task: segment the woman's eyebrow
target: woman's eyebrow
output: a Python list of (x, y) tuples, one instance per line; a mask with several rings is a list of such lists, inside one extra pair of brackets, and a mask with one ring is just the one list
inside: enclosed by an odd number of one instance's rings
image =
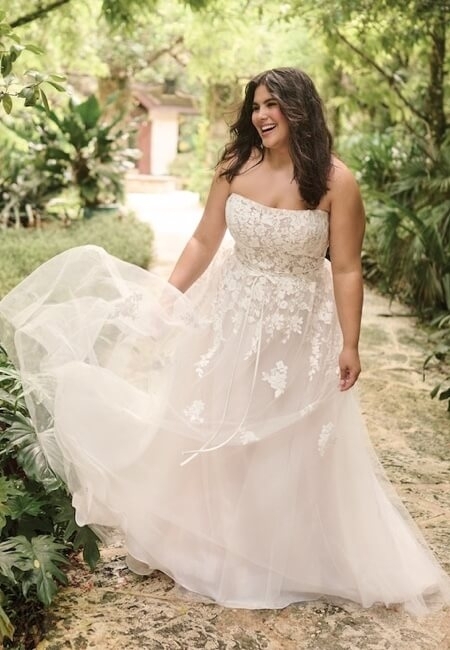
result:
[[(273, 97), (269, 97), (269, 98), (263, 101), (262, 104), (266, 104), (271, 101), (275, 101), (275, 98)], [(257, 102), (253, 101), (253, 106), (257, 106), (260, 104)]]

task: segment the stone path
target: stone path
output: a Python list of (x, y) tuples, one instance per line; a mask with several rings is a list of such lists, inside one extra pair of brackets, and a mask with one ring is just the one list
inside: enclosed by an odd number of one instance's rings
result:
[[(46, 637), (38, 646), (38, 650), (88, 649), (107, 650), (354, 650), (450, 650), (450, 609), (421, 620), (415, 620), (402, 613), (380, 607), (363, 610), (354, 604), (317, 602), (290, 606), (283, 610), (235, 610), (196, 602), (175, 590), (172, 581), (158, 571), (144, 578), (133, 575), (126, 568), (123, 549), (119, 546), (105, 549), (98, 569), (92, 575), (81, 562), (72, 568), (69, 586), (62, 590), (48, 616)], [(423, 382), (421, 368), (428, 344), (424, 333), (416, 328), (404, 308), (367, 290), (361, 343), (363, 368), (359, 391), (372, 440), (390, 478), (429, 542), (450, 573), (450, 523), (449, 420), (443, 405), (429, 399), (429, 391), (437, 377), (436, 371), (431, 371)], [(192, 195), (152, 198), (135, 195), (130, 197), (130, 204), (155, 228), (158, 259), (154, 269), (165, 276), (199, 218), (199, 209)]]

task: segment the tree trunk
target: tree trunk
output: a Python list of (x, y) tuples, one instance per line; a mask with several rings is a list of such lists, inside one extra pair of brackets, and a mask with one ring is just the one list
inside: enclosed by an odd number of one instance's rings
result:
[(430, 71), (430, 78), (428, 88), (427, 112), (429, 116), (429, 123), (433, 147), (437, 150), (439, 150), (446, 134), (447, 124), (445, 110), (445, 65), (446, 43), (446, 22), (447, 14), (446, 10), (442, 6), (434, 15), (432, 20), (430, 32), (431, 36), (431, 48), (429, 61)]

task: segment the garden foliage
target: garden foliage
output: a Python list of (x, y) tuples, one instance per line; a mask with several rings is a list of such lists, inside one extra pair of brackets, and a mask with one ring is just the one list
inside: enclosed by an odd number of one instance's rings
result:
[(23, 53), (27, 51), (39, 55), (43, 54), (43, 50), (32, 43), (22, 43), (16, 31), (6, 22), (6, 15), (5, 11), (0, 11), (0, 107), (8, 114), (12, 112), (14, 96), (21, 99), (26, 107), (33, 106), (39, 103), (48, 108), (48, 101), (44, 86), (47, 84), (59, 91), (64, 91), (64, 87), (60, 83), (66, 79), (59, 75), (30, 70), (26, 71), (22, 78), (18, 78), (14, 73), (16, 62)]
[(39, 223), (45, 217), (49, 202), (69, 188), (75, 188), (80, 208), (85, 211), (94, 209), (99, 206), (123, 201), (125, 176), (127, 170), (134, 165), (137, 155), (136, 150), (128, 147), (129, 131), (119, 126), (121, 115), (112, 120), (105, 118), (105, 108), (101, 106), (97, 98), (93, 95), (80, 102), (70, 99), (65, 107), (58, 110), (44, 110), (38, 107), (35, 114), (15, 116), (14, 122), (4, 122), (14, 132), (14, 136), (4, 131), (5, 144), (9, 155), (0, 161), (0, 225), (4, 226)]
[[(76, 525), (70, 496), (62, 482), (54, 475), (39, 444), (30, 418), (18, 373), (8, 360), (5, 352), (0, 346), (0, 641), (13, 638), (39, 623), (43, 608), (52, 602), (59, 584), (67, 583), (66, 572), (70, 555), (80, 549), (89, 566), (94, 567), (98, 557), (98, 540), (92, 529)], [(9, 229), (1, 233), (2, 255), (0, 259), (0, 296), (4, 294), (43, 262), (66, 249), (76, 245), (89, 244), (101, 245), (112, 254), (146, 268), (151, 263), (152, 233), (148, 227), (131, 217), (103, 216), (89, 220), (75, 221), (67, 228), (58, 224), (48, 225), (42, 229)]]
[(52, 602), (59, 584), (67, 583), (65, 571), (70, 553), (82, 548), (85, 559), (93, 569), (99, 557), (98, 538), (90, 528), (76, 525), (70, 496), (62, 483), (53, 473), (39, 444), (29, 416), (21, 383), (17, 371), (9, 362), (4, 351), (0, 347), (0, 640), (13, 639), (16, 626), (29, 625), (34, 619), (38, 620), (40, 609)]
[(92, 244), (101, 246), (111, 254), (147, 269), (152, 260), (153, 233), (149, 227), (131, 216), (111, 216), (105, 215), (86, 220), (75, 220), (68, 226), (62, 227), (60, 223), (50, 224), (41, 229), (28, 228), (16, 229), (9, 229), (0, 233), (2, 254), (0, 258), (0, 297), (4, 295), (41, 264), (57, 254), (77, 245)]

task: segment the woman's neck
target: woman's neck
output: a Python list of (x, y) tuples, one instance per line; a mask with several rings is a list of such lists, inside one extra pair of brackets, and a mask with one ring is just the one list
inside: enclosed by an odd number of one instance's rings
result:
[(267, 148), (264, 152), (264, 157), (268, 164), (275, 170), (292, 169), (293, 165), (292, 159), (288, 148), (272, 149)]

